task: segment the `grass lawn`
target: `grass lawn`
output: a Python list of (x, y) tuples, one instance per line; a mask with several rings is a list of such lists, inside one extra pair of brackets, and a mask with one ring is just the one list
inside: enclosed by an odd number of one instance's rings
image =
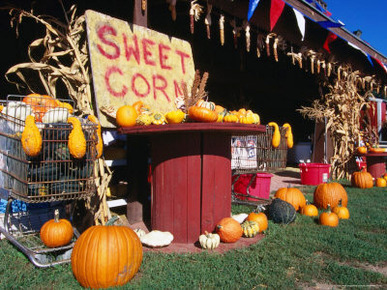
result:
[[(189, 289), (216, 289), (220, 288), (231, 289), (277, 288), (286, 289), (315, 287), (332, 288), (387, 288), (387, 188), (356, 189), (344, 183), (349, 199), (348, 206), (351, 216), (349, 220), (341, 220), (338, 227), (332, 228), (318, 225), (315, 219), (298, 214), (295, 222), (289, 225), (281, 225), (270, 222), (266, 235), (260, 242), (244, 249), (233, 250), (223, 254), (207, 251), (197, 254), (169, 254), (145, 253), (142, 265), (137, 275), (121, 289), (174, 289), (178, 288)], [(6, 240), (1, 240), (0, 245), (0, 289), (18, 288), (41, 289), (82, 289), (72, 274), (71, 266), (67, 264), (48, 268), (37, 268), (19, 251)], [(308, 200), (312, 201), (314, 186), (305, 186), (300, 188)], [(252, 209), (245, 206), (233, 206), (233, 213), (248, 212)]]

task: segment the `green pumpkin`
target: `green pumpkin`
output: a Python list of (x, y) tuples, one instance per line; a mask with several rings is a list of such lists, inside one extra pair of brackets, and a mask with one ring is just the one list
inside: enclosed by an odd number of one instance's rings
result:
[(296, 217), (296, 212), (294, 207), (289, 203), (281, 199), (277, 198), (275, 198), (267, 208), (266, 213), (269, 219), (276, 223), (288, 224), (294, 221)]

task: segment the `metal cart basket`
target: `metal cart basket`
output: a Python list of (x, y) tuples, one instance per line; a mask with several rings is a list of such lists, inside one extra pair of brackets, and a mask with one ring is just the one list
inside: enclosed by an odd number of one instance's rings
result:
[[(39, 231), (44, 222), (54, 217), (54, 210), (59, 208), (61, 217), (71, 218), (71, 212), (65, 210), (71, 202), (89, 197), (95, 192), (94, 173), (94, 165), (96, 158), (97, 126), (89, 121), (81, 120), (82, 130), (86, 140), (86, 156), (81, 159), (75, 159), (71, 156), (67, 145), (72, 126), (66, 122), (50, 123), (36, 122), (42, 137), (42, 146), (40, 154), (36, 157), (27, 156), (22, 148), (21, 136), (24, 129), (26, 116), (38, 112), (43, 114), (51, 108), (33, 107), (23, 102), (25, 96), (9, 95), (2, 104), (3, 108), (0, 117), (0, 196), (5, 204), (2, 216), (4, 226), (0, 228), (1, 233), (12, 243), (20, 249), (37, 267), (45, 267), (70, 261), (70, 257), (74, 241), (65, 247), (55, 248), (46, 248), (40, 240)], [(38, 99), (33, 106), (45, 106)], [(75, 239), (79, 234), (75, 229)], [(15, 204), (22, 205), (17, 208)], [(64, 103), (64, 100), (57, 100)]]

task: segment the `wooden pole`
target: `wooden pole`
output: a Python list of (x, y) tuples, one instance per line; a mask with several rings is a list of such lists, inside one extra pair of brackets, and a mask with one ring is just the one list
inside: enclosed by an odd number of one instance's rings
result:
[(135, 24), (141, 26), (148, 27), (147, 15), (148, 7), (148, 1), (146, 0), (136, 0), (134, 1), (133, 18), (133, 24)]

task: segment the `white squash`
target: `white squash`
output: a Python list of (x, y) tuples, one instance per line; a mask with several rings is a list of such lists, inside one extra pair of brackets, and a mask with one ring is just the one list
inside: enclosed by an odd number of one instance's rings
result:
[(244, 222), (248, 215), (249, 214), (243, 213), (239, 213), (241, 214), (233, 215), (232, 214), (232, 218), (239, 222), (240, 223)]
[(174, 237), (171, 232), (164, 232), (156, 230), (154, 230), (140, 237), (140, 241), (146, 246), (154, 248), (167, 246), (173, 241)]
[(199, 242), (202, 248), (205, 249), (210, 249), (210, 250), (214, 249), (218, 247), (220, 243), (220, 236), (216, 233), (208, 233), (206, 230), (205, 234), (200, 235), (199, 238)]
[(57, 108), (50, 109), (46, 112), (42, 118), (42, 122), (45, 123), (65, 123), (70, 115), (68, 109), (66, 108), (61, 107), (57, 107)]
[(138, 235), (137, 236), (140, 238), (146, 234), (146, 233), (143, 229), (137, 228), (135, 230), (134, 228), (134, 232)]

